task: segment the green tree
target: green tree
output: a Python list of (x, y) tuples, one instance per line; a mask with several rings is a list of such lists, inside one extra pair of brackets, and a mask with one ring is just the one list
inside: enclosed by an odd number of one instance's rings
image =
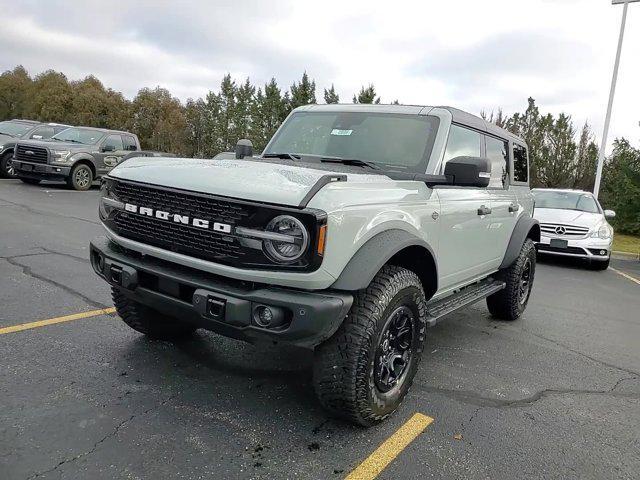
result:
[(187, 155), (198, 158), (203, 158), (205, 154), (206, 120), (206, 107), (205, 102), (201, 99), (194, 100), (190, 98), (186, 101), (185, 112), (186, 131), (185, 138)]
[(332, 84), (330, 90), (324, 89), (324, 99), (327, 104), (335, 104), (339, 103), (339, 96), (336, 92), (333, 84)]
[(130, 128), (138, 134), (143, 148), (174, 153), (179, 155), (184, 154), (186, 150), (187, 125), (184, 110), (179, 100), (171, 96), (170, 92), (163, 88), (158, 87), (154, 89), (144, 88), (139, 91), (132, 103), (131, 111)]
[(73, 124), (105, 128), (121, 129), (126, 126), (130, 109), (130, 103), (120, 93), (105, 89), (102, 83), (94, 76), (89, 76), (82, 80), (71, 82), (72, 96), (70, 118)]
[(573, 181), (572, 188), (585, 190), (589, 191), (593, 189), (595, 181), (595, 175), (599, 150), (593, 139), (593, 135), (587, 122), (585, 122), (581, 131), (577, 147), (573, 169)]
[(36, 76), (28, 91), (24, 112), (24, 116), (32, 119), (51, 122), (70, 123), (74, 122), (72, 111), (73, 99), (73, 90), (65, 75), (51, 70), (45, 72)]
[(250, 138), (254, 145), (254, 150), (258, 152), (262, 151), (279, 126), (286, 117), (288, 113), (288, 106), (289, 100), (287, 96), (283, 96), (281, 91), (274, 77), (264, 87), (264, 94), (260, 88), (254, 98), (253, 113), (253, 126)]
[(0, 121), (15, 118), (20, 118), (25, 117), (26, 106), (25, 107), (32, 82), (31, 78), (23, 66), (19, 65), (12, 70), (3, 72), (0, 76)]
[(363, 86), (357, 96), (354, 94), (353, 101), (354, 104), (373, 104), (371, 103), (380, 104), (380, 97), (376, 97), (376, 93), (375, 88), (373, 84), (369, 84), (366, 88)]
[(298, 83), (294, 82), (290, 89), (290, 109), (294, 109), (300, 106), (317, 103), (315, 94), (316, 86), (315, 81), (309, 79), (308, 75), (305, 71), (300, 82)]
[(616, 217), (612, 221), (616, 231), (640, 236), (640, 150), (633, 148), (626, 139), (616, 139), (612, 155), (606, 160), (603, 172), (603, 180), (599, 198), (603, 206), (616, 211)]

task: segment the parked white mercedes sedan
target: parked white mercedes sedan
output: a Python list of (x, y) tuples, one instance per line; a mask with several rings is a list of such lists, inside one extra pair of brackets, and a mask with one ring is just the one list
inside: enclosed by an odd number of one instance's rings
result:
[(613, 229), (606, 219), (615, 217), (615, 212), (611, 210), (603, 210), (595, 197), (589, 192), (579, 190), (557, 189), (531, 189), (535, 199), (534, 217), (540, 222), (541, 234), (540, 242), (536, 246), (539, 253), (582, 258), (588, 260), (593, 268), (599, 270), (608, 269), (613, 237)]

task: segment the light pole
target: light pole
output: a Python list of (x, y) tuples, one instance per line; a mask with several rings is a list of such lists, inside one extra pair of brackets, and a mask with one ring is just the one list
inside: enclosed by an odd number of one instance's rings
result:
[(628, 7), (628, 3), (638, 2), (639, 0), (612, 0), (612, 5), (620, 4), (624, 4), (618, 43), (613, 72), (607, 109), (605, 119), (601, 145), (599, 153), (596, 176), (594, 188), (594, 195), (597, 199), (599, 193), (604, 159), (609, 127), (613, 101), (615, 90), (624, 32)]

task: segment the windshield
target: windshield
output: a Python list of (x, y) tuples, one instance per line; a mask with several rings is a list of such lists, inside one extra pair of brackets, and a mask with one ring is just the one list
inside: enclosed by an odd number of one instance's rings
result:
[(439, 122), (438, 117), (400, 114), (361, 112), (297, 112), (286, 121), (263, 154), (283, 154), (312, 155), (370, 162), (388, 169), (420, 173), (425, 173)]
[(576, 192), (548, 191), (533, 191), (535, 202), (535, 208), (548, 208), (572, 210), (594, 213), (601, 213), (597, 202), (591, 194)]
[(19, 122), (3, 121), (5, 122), (0, 122), (0, 134), (5, 134), (14, 137), (19, 137), (26, 133), (34, 127), (34, 124), (27, 124)]
[(104, 133), (97, 130), (82, 128), (68, 128), (50, 138), (54, 140), (84, 144), (96, 144), (104, 135)]

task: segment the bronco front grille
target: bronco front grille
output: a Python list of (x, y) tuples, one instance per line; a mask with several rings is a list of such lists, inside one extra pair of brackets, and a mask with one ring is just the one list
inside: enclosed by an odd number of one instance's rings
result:
[(41, 147), (27, 146), (18, 144), (16, 149), (15, 156), (16, 160), (20, 161), (33, 162), (37, 163), (46, 164), (48, 159), (48, 153), (47, 149)]
[[(130, 204), (156, 211), (170, 212), (171, 220), (124, 210), (113, 211), (107, 218), (102, 218), (106, 226), (120, 236), (185, 255), (232, 266), (259, 269), (270, 268), (301, 270), (317, 269), (322, 258), (312, 257), (313, 249), (309, 249), (309, 256), (302, 257), (298, 263), (286, 265), (274, 264), (258, 245), (248, 242), (247, 238), (235, 234), (236, 227), (262, 229), (275, 217), (284, 213), (296, 216), (307, 226), (311, 241), (315, 240), (318, 219), (314, 213), (292, 208), (275, 206), (242, 200), (145, 184), (106, 177), (104, 186), (109, 194), (125, 204)], [(215, 222), (229, 227), (224, 232), (210, 228), (200, 228), (192, 223), (193, 219), (207, 220), (212, 226)], [(176, 215), (190, 218), (188, 222), (180, 223), (172, 219)]]
[[(227, 235), (195, 227), (121, 211), (114, 219), (119, 235), (152, 245), (199, 258), (231, 264), (240, 260), (248, 252), (233, 235)], [(114, 193), (121, 201), (158, 210), (169, 211), (176, 214), (228, 224), (234, 227), (242, 220), (250, 216), (252, 212), (245, 206), (221, 200), (190, 194), (118, 181), (114, 183)]]

